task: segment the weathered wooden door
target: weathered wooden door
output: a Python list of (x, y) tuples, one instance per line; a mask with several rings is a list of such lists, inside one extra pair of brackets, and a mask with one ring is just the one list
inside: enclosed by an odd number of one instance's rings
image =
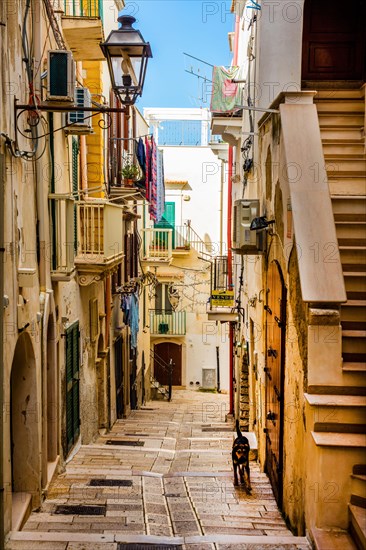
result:
[(79, 366), (79, 323), (76, 322), (66, 329), (65, 334), (66, 380), (66, 426), (67, 450), (69, 451), (77, 441), (80, 433), (80, 408), (79, 383), (80, 379)]
[(115, 342), (114, 346), (115, 360), (115, 373), (116, 395), (116, 410), (117, 418), (123, 418), (124, 412), (124, 387), (123, 380), (124, 382), (123, 369), (123, 341), (120, 335)]
[(266, 347), (267, 351), (266, 358), (266, 406), (265, 410), (266, 420), (266, 471), (269, 476), (277, 503), (281, 506), (282, 496), (283, 452), (283, 414), (284, 392), (284, 373), (286, 309), (286, 291), (278, 264), (273, 260), (268, 268), (266, 318)]
[(162, 367), (160, 362), (159, 357), (166, 363), (169, 364), (171, 358), (174, 364), (172, 376), (172, 385), (179, 386), (182, 384), (182, 346), (171, 342), (163, 342), (155, 345), (154, 353), (158, 356), (154, 361), (154, 377), (161, 385), (169, 385), (169, 378), (168, 371)]
[(328, 81), (333, 80), (351, 80), (362, 81), (365, 77), (365, 0), (354, 0), (350, 6), (346, 5), (343, 0), (305, 0), (303, 34), (302, 80)]

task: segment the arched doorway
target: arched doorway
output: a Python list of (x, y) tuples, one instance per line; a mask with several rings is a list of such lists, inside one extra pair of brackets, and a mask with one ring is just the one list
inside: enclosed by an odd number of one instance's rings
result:
[(39, 501), (40, 489), (40, 446), (41, 412), (37, 398), (37, 385), (35, 357), (31, 339), (27, 332), (20, 335), (16, 345), (12, 365), (10, 382), (11, 418), (10, 426), (12, 493), (28, 493), (32, 494), (34, 504)]
[(154, 345), (154, 377), (161, 385), (169, 385), (169, 377), (168, 370), (162, 367), (162, 362), (158, 359), (162, 359), (164, 363), (170, 364), (169, 363), (171, 359), (173, 361), (174, 365), (172, 376), (172, 386), (182, 386), (182, 345), (171, 342), (163, 342)]
[(269, 265), (267, 276), (266, 330), (266, 365), (265, 369), (266, 377), (266, 407), (265, 411), (266, 421), (266, 456), (265, 469), (269, 477), (277, 503), (281, 507), (282, 503), (283, 463), (283, 438), (284, 416), (284, 380), (285, 346), (286, 310), (286, 290), (281, 270), (277, 262), (273, 260)]

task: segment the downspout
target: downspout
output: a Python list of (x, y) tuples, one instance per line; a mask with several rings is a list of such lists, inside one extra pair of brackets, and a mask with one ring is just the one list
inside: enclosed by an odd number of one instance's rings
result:
[[(228, 258), (228, 283), (230, 291), (233, 287), (232, 264), (232, 245), (231, 236), (232, 214), (232, 187), (233, 165), (233, 147), (229, 145), (228, 158), (228, 205), (227, 228)], [(234, 349), (234, 328), (233, 323), (230, 323), (229, 338), (229, 364), (230, 382), (229, 391), (230, 395), (229, 404), (229, 415), (234, 415)], [(238, 58), (239, 32), (240, 19), (237, 14), (235, 18), (234, 45), (233, 59), (232, 63), (234, 67), (238, 63)]]
[(4, 268), (5, 264), (4, 251), (4, 202), (5, 156), (4, 154), (0, 154), (0, 213), (0, 300), (1, 298), (0, 309), (1, 313), (0, 320), (0, 548), (3, 548), (3, 543), (5, 535), (4, 522), (4, 500), (5, 496), (4, 485), (4, 472), (3, 468), (4, 454), (4, 399), (4, 366), (3, 333), (4, 324), (3, 320), (4, 316)]
[[(4, 333), (4, 268), (5, 264), (4, 249), (4, 228), (5, 174), (5, 155), (1, 147), (0, 158), (0, 301), (1, 299), (0, 308), (0, 548), (4, 547), (5, 532), (4, 519), (5, 502), (4, 479), (4, 351), (3, 347)], [(1, 44), (3, 45), (0, 49), (1, 56), (0, 61), (0, 77), (4, 79), (5, 73), (4, 59), (5, 32), (5, 26), (0, 25)], [(5, 21), (5, 4), (0, 9), (0, 18), (1, 22)], [(0, 109), (0, 127), (2, 130), (4, 121), (3, 116), (3, 105)]]
[[(45, 192), (42, 175), (43, 168), (41, 160), (37, 159), (35, 163), (36, 199), (38, 224), (39, 258), (39, 304), (41, 316), (39, 320), (41, 364), (41, 407), (42, 413), (41, 436), (41, 459), (40, 463), (41, 483), (41, 491), (40, 498), (42, 502), (42, 489), (47, 485), (47, 449), (48, 436), (47, 413), (47, 380), (45, 372), (46, 366), (44, 334), (47, 334), (44, 324), (48, 321), (45, 318), (45, 307), (47, 300), (47, 289), (52, 288), (50, 276), (50, 270), (47, 265), (51, 260), (47, 255), (49, 243), (48, 208), (47, 199), (45, 200)], [(33, 31), (32, 36), (34, 43), (34, 54), (36, 65), (38, 64), (38, 76), (37, 81), (34, 81), (34, 87), (41, 97), (41, 80), (42, 48), (43, 46), (41, 42), (43, 38), (41, 28), (42, 14), (41, 5), (39, 2), (33, 11), (32, 24)], [(52, 173), (54, 178), (54, 168), (52, 165)], [(50, 139), (54, 139), (51, 132)], [(47, 187), (47, 197), (48, 195), (48, 185)], [(50, 130), (52, 133), (52, 129), (50, 125)]]

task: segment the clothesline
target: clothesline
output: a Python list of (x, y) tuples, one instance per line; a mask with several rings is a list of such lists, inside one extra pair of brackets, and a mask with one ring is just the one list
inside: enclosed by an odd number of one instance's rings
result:
[(151, 137), (154, 135), (151, 133), (147, 133), (149, 134), (145, 134), (134, 137), (131, 137), (127, 138), (123, 137), (109, 138), (114, 141), (127, 140), (137, 140), (144, 137)]

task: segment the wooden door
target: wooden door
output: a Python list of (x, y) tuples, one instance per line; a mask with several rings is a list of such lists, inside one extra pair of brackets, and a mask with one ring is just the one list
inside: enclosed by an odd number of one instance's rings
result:
[(123, 341), (121, 336), (116, 339), (114, 346), (115, 360), (115, 373), (116, 395), (116, 414), (118, 419), (123, 418), (124, 412), (124, 387), (123, 380), (124, 382), (123, 369)]
[[(165, 202), (163, 215), (160, 221), (154, 224), (154, 228), (172, 229), (172, 244), (173, 250), (175, 247), (175, 202)], [(165, 245), (168, 245), (167, 239)]]
[(159, 358), (161, 358), (167, 365), (172, 360), (174, 364), (172, 376), (172, 386), (182, 386), (182, 346), (171, 342), (164, 342), (156, 345), (155, 344), (154, 351), (157, 356), (154, 360), (154, 377), (161, 385), (169, 385), (169, 378), (168, 371), (162, 367)]
[(77, 441), (80, 433), (80, 394), (79, 383), (80, 379), (79, 366), (79, 323), (75, 322), (74, 324), (66, 329), (65, 333), (66, 381), (66, 424), (67, 450), (69, 451)]
[(282, 499), (283, 450), (283, 414), (284, 392), (284, 369), (285, 337), (286, 291), (284, 286), (281, 272), (277, 263), (273, 261), (268, 268), (266, 318), (266, 388), (266, 406), (265, 410), (266, 420), (266, 462), (265, 469), (269, 476), (277, 503), (281, 507)]
[(348, 5), (342, 0), (305, 0), (303, 34), (302, 80), (316, 80), (320, 81), (349, 80), (362, 81), (365, 77), (365, 21), (366, 13), (364, 0), (356, 0)]

